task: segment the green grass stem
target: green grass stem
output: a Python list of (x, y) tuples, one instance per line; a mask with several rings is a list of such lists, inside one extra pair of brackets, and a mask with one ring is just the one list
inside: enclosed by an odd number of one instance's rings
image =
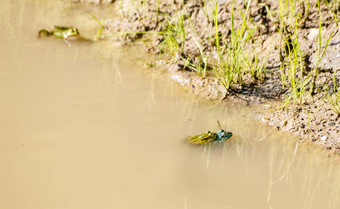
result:
[(98, 24), (98, 26), (96, 34), (96, 39), (98, 40), (100, 37), (102, 33), (104, 27), (102, 23), (99, 18), (97, 18), (93, 15), (91, 15), (93, 18)]

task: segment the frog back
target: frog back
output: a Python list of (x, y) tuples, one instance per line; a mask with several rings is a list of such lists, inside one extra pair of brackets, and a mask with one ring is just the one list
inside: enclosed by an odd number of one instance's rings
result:
[(217, 138), (217, 134), (213, 132), (208, 131), (208, 132), (198, 135), (194, 136), (189, 138), (188, 141), (193, 144), (203, 144), (208, 143), (213, 141)]

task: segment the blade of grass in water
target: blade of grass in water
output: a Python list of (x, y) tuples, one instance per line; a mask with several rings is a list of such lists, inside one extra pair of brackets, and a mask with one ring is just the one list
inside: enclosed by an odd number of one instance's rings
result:
[(96, 39), (98, 40), (100, 37), (102, 33), (104, 27), (101, 21), (93, 15), (91, 15), (93, 18), (98, 24), (98, 28), (96, 34)]

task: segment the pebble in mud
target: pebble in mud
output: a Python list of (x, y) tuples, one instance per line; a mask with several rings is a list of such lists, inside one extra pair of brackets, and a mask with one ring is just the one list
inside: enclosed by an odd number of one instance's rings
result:
[(333, 121), (331, 121), (327, 124), (330, 126), (334, 126), (335, 124), (335, 122)]

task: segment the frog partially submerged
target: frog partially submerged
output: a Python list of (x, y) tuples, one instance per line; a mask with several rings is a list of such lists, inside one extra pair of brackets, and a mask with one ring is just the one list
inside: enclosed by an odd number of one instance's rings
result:
[(223, 142), (228, 139), (232, 136), (232, 134), (231, 132), (227, 132), (222, 129), (221, 129), (216, 133), (208, 131), (205, 133), (191, 137), (187, 140), (191, 143), (194, 144), (204, 144), (212, 142)]
[(80, 34), (77, 28), (73, 27), (57, 26), (52, 26), (53, 30), (49, 31), (45, 29), (40, 30), (38, 34), (39, 34), (39, 37), (46, 36), (46, 37), (53, 36), (58, 38), (67, 39), (73, 37), (79, 37), (77, 38), (81, 37), (79, 36)]

